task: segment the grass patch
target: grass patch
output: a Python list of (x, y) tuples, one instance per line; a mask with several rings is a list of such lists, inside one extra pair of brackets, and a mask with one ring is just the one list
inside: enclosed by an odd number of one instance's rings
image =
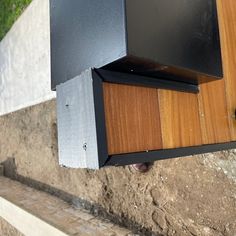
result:
[(23, 11), (28, 5), (32, 0), (0, 0), (0, 40), (2, 39), (9, 30), (18, 17), (21, 15)]

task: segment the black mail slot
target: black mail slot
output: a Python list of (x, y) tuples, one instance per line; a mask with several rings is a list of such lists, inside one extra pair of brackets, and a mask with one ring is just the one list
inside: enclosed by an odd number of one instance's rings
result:
[(220, 44), (216, 0), (210, 0), (89, 0), (50, 0), (51, 26), (52, 90), (57, 85), (71, 79), (90, 67), (142, 75), (169, 80), (182, 81), (193, 84), (223, 78)]

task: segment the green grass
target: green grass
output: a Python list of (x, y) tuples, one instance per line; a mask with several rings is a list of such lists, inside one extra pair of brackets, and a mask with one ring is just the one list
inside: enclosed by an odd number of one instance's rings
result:
[(2, 39), (9, 30), (15, 21), (21, 14), (23, 11), (28, 5), (32, 0), (0, 0), (0, 40)]

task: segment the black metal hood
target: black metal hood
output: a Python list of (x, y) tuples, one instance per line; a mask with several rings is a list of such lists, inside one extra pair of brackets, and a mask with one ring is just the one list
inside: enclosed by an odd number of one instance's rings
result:
[(169, 80), (180, 81), (195, 84), (202, 82), (206, 82), (223, 77), (216, 0), (101, 0), (50, 0), (51, 28), (51, 50), (52, 90), (58, 85), (78, 75), (83, 71), (89, 68), (98, 68), (147, 76)]

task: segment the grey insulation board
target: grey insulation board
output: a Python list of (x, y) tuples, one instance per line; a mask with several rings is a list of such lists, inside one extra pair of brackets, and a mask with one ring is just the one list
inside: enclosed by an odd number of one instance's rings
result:
[(57, 86), (56, 90), (57, 92), (57, 108), (58, 130), (59, 161), (60, 165), (72, 168), (81, 168), (98, 169), (99, 167), (97, 138), (94, 99), (93, 86), (92, 70), (87, 70), (80, 75), (68, 81)]

